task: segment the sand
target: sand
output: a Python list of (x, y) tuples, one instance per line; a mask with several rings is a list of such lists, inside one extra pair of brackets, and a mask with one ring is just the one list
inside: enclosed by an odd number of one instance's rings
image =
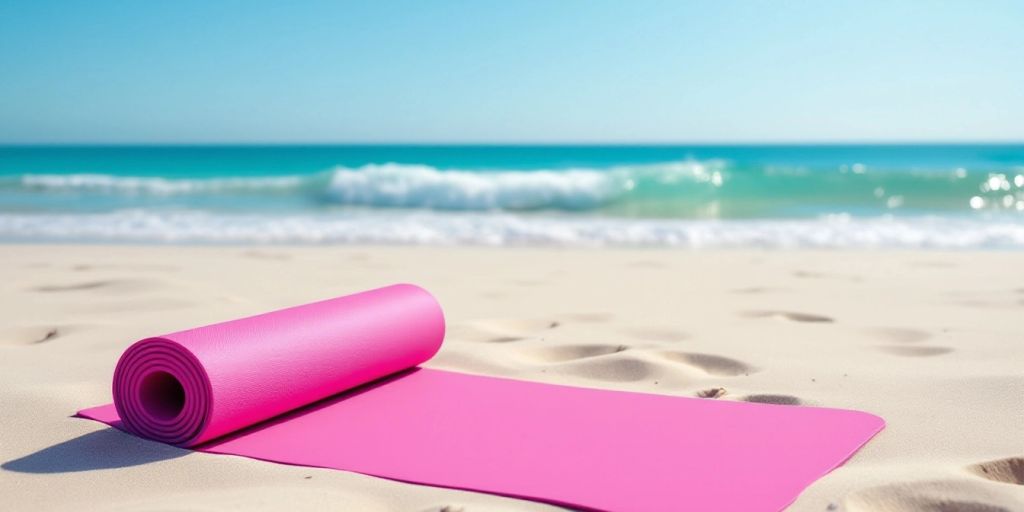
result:
[(286, 466), (234, 457), (199, 454), (137, 439), (94, 422), (69, 417), (76, 409), (109, 401), (111, 372), (121, 351), (138, 338), (398, 282), (416, 282), (433, 291), (447, 310), (450, 333), (439, 355), (426, 366), (530, 380), (688, 396), (860, 409), (884, 416), (889, 426), (845, 465), (814, 484), (790, 508), (797, 511), (1024, 511), (1024, 262), (1020, 253), (978, 252), (722, 251), (356, 247), (172, 247), (7, 245), (0, 247), (0, 407), (0, 510), (318, 510), (403, 511), (558, 510), (552, 506), (470, 492), (432, 488), (337, 471)]

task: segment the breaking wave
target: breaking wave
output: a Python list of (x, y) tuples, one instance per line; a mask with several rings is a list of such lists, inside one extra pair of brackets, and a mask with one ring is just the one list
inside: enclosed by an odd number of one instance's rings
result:
[(301, 176), (247, 177), (191, 179), (181, 178), (118, 176), (99, 174), (29, 174), (7, 179), (6, 188), (28, 192), (120, 196), (128, 198), (227, 195), (301, 195), (335, 204), (387, 208), (419, 208), (443, 210), (585, 210), (598, 208), (628, 196), (642, 183), (672, 184), (684, 181), (695, 184), (721, 184), (720, 162), (698, 162), (693, 161), (642, 166), (627, 166), (602, 169), (514, 170), (510, 171), (444, 170), (425, 165), (395, 164), (371, 164), (355, 168), (338, 167), (326, 172)]

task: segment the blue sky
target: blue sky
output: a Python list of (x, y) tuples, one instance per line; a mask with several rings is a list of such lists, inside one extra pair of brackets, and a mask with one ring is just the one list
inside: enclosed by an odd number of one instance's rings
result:
[(684, 2), (680, 1), (394, 2), (11, 2), (0, 0), (0, 143), (93, 142), (622, 142), (1023, 141), (1024, 131), (1024, 2)]

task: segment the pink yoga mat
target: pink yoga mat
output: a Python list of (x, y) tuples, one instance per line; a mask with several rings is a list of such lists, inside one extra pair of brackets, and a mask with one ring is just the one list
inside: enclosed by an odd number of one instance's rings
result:
[(625, 511), (699, 510), (734, 511), (779, 511), (794, 500), (803, 489), (847, 459), (885, 425), (880, 417), (858, 411), (760, 404), (570, 387), (417, 368), (439, 350), (445, 331), (442, 309), (428, 292), (411, 284), (393, 286), (135, 342), (122, 356), (114, 373), (114, 404), (83, 410), (79, 414), (144, 437), (212, 453), (238, 455), (282, 463), (347, 470), (409, 482), (494, 493), (587, 509)]

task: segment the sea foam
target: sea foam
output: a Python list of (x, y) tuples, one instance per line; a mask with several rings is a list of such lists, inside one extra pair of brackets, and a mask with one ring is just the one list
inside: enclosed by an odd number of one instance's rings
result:
[(208, 212), (133, 210), (94, 214), (0, 214), (0, 239), (11, 241), (205, 243), (406, 244), (514, 246), (523, 245), (596, 247), (611, 246), (644, 246), (694, 248), (760, 247), (771, 248), (928, 248), (951, 249), (993, 248), (1024, 249), (1024, 221), (1018, 217), (996, 216), (965, 218), (929, 217), (903, 217), (852, 218), (844, 215), (794, 220), (714, 220), (628, 219), (590, 216), (418, 211), (396, 211), (388, 212), (361, 210), (315, 215), (212, 214)]
[(161, 196), (209, 193), (273, 191), (299, 188), (307, 178), (295, 176), (253, 177), (197, 179), (179, 179), (156, 177), (117, 176), (102, 174), (28, 174), (20, 177), (19, 182), (24, 189), (31, 190), (140, 195), (157, 195)]
[(102, 174), (26, 174), (0, 184), (5, 188), (26, 192), (135, 197), (142, 196), (171, 197), (175, 196), (246, 195), (252, 196), (289, 194), (302, 195), (336, 204), (385, 208), (421, 208), (443, 210), (524, 210), (547, 209), (576, 211), (598, 208), (630, 195), (639, 183), (670, 185), (684, 182), (714, 186), (722, 184), (721, 162), (682, 161), (657, 164), (611, 167), (606, 169), (578, 168), (550, 170), (481, 170), (441, 169), (426, 165), (388, 163), (349, 167), (337, 167), (328, 171), (307, 175), (204, 178), (205, 179), (106, 175)]

